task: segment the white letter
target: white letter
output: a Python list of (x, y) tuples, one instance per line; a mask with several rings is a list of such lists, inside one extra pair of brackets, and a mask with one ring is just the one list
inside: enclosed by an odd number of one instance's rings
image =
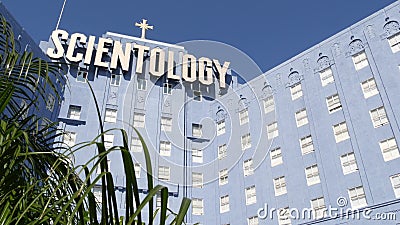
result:
[(128, 71), (129, 69), (130, 55), (132, 48), (131, 43), (126, 43), (125, 46), (125, 54), (122, 49), (122, 45), (120, 41), (114, 41), (113, 53), (112, 55), (110, 67), (112, 69), (116, 69), (118, 60), (119, 59), (121, 66), (123, 71)]
[(78, 39), (81, 44), (84, 45), (86, 42), (87, 37), (85, 35), (78, 33), (74, 33), (73, 35), (72, 33), (70, 40), (66, 55), (66, 58), (71, 62), (78, 62), (82, 61), (83, 57), (83, 54), (81, 53), (77, 53), (75, 57), (74, 55), (73, 57), (75, 48)]
[(202, 84), (209, 85), (213, 83), (212, 68), (212, 61), (209, 59), (205, 57), (203, 57), (199, 59), (199, 80)]
[[(165, 53), (162, 49), (158, 48), (155, 48), (151, 50), (150, 60), (150, 64), (149, 73), (155, 76), (157, 76), (159, 77), (163, 75), (165, 71), (164, 72), (165, 64)], [(158, 62), (157, 59), (157, 53), (158, 55)]]
[[(47, 50), (47, 54), (50, 58), (57, 59), (61, 58), (62, 57), (64, 53), (64, 49), (62, 45), (61, 40), (67, 40), (68, 38), (68, 34), (66, 31), (62, 30), (56, 30), (52, 32), (51, 38), (53, 43), (55, 47), (55, 49), (53, 48), (48, 48)], [(59, 38), (60, 37), (62, 38)]]
[(230, 64), (230, 62), (224, 62), (224, 65), (222, 67), (217, 59), (213, 59), (214, 65), (215, 66), (217, 71), (219, 75), (219, 78), (220, 88), (224, 88), (226, 87), (225, 83), (226, 81), (225, 77)]
[[(196, 59), (193, 55), (187, 54), (186, 53), (183, 57), (182, 70), (182, 78), (186, 81), (190, 82), (194, 82), (196, 79)], [(190, 59), (190, 76), (189, 78), (188, 67), (188, 61)]]
[(109, 64), (109, 62), (102, 62), (103, 53), (105, 53), (109, 51), (107, 44), (111, 45), (113, 41), (110, 39), (103, 38), (99, 38), (99, 41), (97, 51), (96, 53), (94, 65), (107, 68)]
[(94, 47), (96, 37), (94, 36), (89, 36), (89, 40), (88, 40), (86, 52), (85, 56), (84, 63), (85, 64), (89, 65), (91, 63), (92, 55)]
[(179, 76), (174, 74), (174, 53), (173, 51), (169, 51), (168, 56), (168, 67), (167, 78), (170, 79), (180, 80), (180, 77)]
[(137, 62), (136, 69), (136, 73), (142, 73), (143, 69), (143, 63), (144, 55), (145, 51), (149, 51), (150, 48), (149, 47), (135, 44), (134, 47), (136, 49), (138, 49)]
[[(267, 218), (268, 214), (268, 206), (265, 202), (264, 207), (265, 208), (259, 208), (257, 212), (258, 219), (259, 218), (263, 220), (265, 220)], [(262, 216), (261, 213), (264, 212), (264, 213)]]

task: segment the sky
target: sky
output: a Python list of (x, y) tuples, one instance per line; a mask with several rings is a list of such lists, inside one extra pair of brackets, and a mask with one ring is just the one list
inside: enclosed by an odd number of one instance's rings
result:
[[(169, 43), (176, 43), (193, 40), (210, 40), (222, 42), (233, 46), (244, 52), (253, 59), (264, 72), (276, 66), (377, 11), (396, 1), (393, 0), (336, 0), (332, 1), (320, 0), (261, 0), (257, 1), (219, 0), (186, 1), (180, 0), (158, 1), (94, 0), (67, 0), (59, 28), (65, 30), (70, 33), (79, 32), (89, 35), (100, 36), (108, 31), (140, 37), (141, 30), (133, 25), (143, 18), (147, 19), (149, 24), (154, 26), (154, 30), (146, 32), (146, 38)], [(55, 28), (64, 0), (3, 0), (2, 2), (17, 20), (38, 44), (41, 40), (48, 40), (51, 33)]]

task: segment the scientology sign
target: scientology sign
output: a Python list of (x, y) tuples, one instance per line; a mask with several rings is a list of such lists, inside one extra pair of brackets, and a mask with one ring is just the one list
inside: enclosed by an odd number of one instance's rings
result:
[[(159, 77), (166, 74), (168, 79), (180, 80), (181, 78), (188, 82), (193, 82), (197, 80), (204, 85), (210, 85), (214, 83), (213, 71), (215, 71), (214, 75), (218, 75), (220, 88), (225, 88), (225, 79), (230, 63), (231, 62), (225, 62), (221, 65), (217, 59), (211, 59), (204, 57), (198, 59), (194, 56), (189, 54), (184, 54), (181, 59), (182, 63), (182, 69), (180, 74), (174, 74), (174, 65), (175, 52), (159, 48), (150, 49), (150, 47), (133, 43), (126, 43), (123, 45), (120, 41), (99, 37), (97, 44), (97, 49), (94, 53), (95, 48), (96, 36), (87, 36), (80, 33), (75, 33), (69, 36), (68, 32), (61, 30), (56, 30), (52, 32), (51, 39), (55, 48), (47, 48), (47, 55), (53, 59), (61, 59), (64, 55), (69, 62), (78, 63), (82, 61), (87, 65), (90, 65), (94, 54), (94, 60), (94, 65), (99, 67), (116, 69), (119, 61), (122, 71), (128, 71), (130, 66), (132, 52), (135, 52), (137, 56), (136, 65), (136, 73), (142, 74), (143, 70), (143, 64), (146, 52), (150, 54), (149, 73), (153, 76)], [(111, 57), (110, 61), (104, 60), (104, 54), (108, 54), (111, 50)], [(77, 45), (84, 47), (84, 51), (76, 51)], [(69, 44), (65, 50), (63, 46), (63, 42)]]

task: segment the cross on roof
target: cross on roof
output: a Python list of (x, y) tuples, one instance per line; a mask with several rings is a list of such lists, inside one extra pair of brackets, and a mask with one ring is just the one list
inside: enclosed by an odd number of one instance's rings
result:
[(145, 36), (146, 30), (151, 29), (149, 30), (153, 30), (153, 26), (149, 26), (151, 25), (147, 24), (147, 20), (146, 19), (142, 19), (142, 22), (141, 23), (137, 23), (136, 21), (135, 26), (136, 26), (140, 28), (141, 28), (142, 31), (141, 36), (142, 39), (145, 39)]

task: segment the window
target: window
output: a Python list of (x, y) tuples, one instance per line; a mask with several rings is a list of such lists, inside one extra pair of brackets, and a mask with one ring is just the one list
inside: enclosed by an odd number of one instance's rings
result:
[(192, 133), (193, 137), (195, 137), (200, 138), (202, 135), (202, 125), (200, 124), (192, 124)]
[(248, 133), (246, 134), (241, 137), (241, 141), (242, 149), (243, 150), (247, 149), (251, 147), (251, 138), (250, 133)]
[(250, 205), (256, 203), (256, 189), (254, 184), (253, 186), (251, 186), (245, 189), (246, 205)]
[(376, 128), (382, 126), (383, 126), (389, 123), (387, 117), (385, 110), (383, 106), (380, 107), (375, 109), (374, 109), (370, 111), (370, 115), (374, 128)]
[(93, 188), (93, 192), (95, 199), (95, 200), (97, 204), (101, 204), (102, 202), (102, 190), (101, 186), (96, 186)]
[[(97, 175), (100, 175), (102, 171), (101, 170), (101, 166), (99, 165), (98, 164), (97, 169), (96, 173), (97, 171)], [(110, 171), (111, 165), (111, 161), (109, 158), (107, 161), (108, 170)]]
[(347, 127), (346, 122), (342, 122), (342, 123), (337, 124), (333, 126), (333, 129), (335, 137), (336, 143), (338, 143), (347, 139), (350, 138)]
[(283, 162), (281, 150), (281, 148), (276, 148), (270, 151), (271, 167), (272, 167), (282, 164)]
[(297, 111), (295, 114), (296, 121), (297, 127), (300, 127), (304, 125), (308, 124), (308, 121), (306, 109), (304, 107), (304, 109)]
[(23, 119), (26, 119), (29, 113), (29, 107), (26, 101), (24, 100), (22, 100), (20, 105), (21, 107), (21, 111), (23, 112), (21, 116), (22, 116)]
[(134, 119), (133, 126), (136, 127), (143, 128), (145, 125), (145, 114), (141, 113), (134, 113)]
[(88, 75), (88, 71), (85, 70), (81, 68), (79, 68), (78, 71), (76, 81), (86, 83), (86, 82)]
[(318, 198), (311, 200), (311, 207), (313, 210), (313, 215), (315, 219), (319, 219), (324, 217), (325, 215), (326, 217), (326, 209), (325, 202), (323, 197), (319, 197), (321, 198)]
[[(156, 208), (160, 209), (162, 206), (162, 202), (161, 193), (159, 193), (155, 196), (157, 196), (156, 199)], [(167, 201), (167, 208), (169, 208), (169, 201)]]
[(388, 41), (391, 49), (393, 53), (395, 53), (399, 51), (400, 51), (400, 34), (396, 34), (388, 38)]
[(382, 141), (379, 143), (381, 151), (383, 155), (384, 161), (389, 161), (400, 157), (400, 156), (397, 144), (395, 139), (393, 138), (392, 138)]
[(193, 100), (196, 101), (201, 101), (202, 100), (202, 96), (201, 91), (193, 91)]
[(271, 139), (277, 137), (279, 135), (278, 126), (277, 122), (273, 122), (273, 123), (267, 125), (267, 133), (268, 139)]
[(222, 121), (218, 121), (217, 124), (217, 136), (224, 134), (226, 130), (225, 125), (225, 120), (220, 120)]
[(63, 135), (63, 140), (64, 144), (65, 144), (70, 147), (74, 146), (76, 141), (76, 133), (74, 132), (69, 131), (65, 131)]
[(169, 181), (170, 179), (170, 167), (164, 166), (159, 166), (158, 171), (158, 176), (159, 180), (164, 181)]
[(362, 185), (358, 187), (352, 188), (348, 190), (349, 197), (353, 211), (355, 209), (358, 209), (367, 206), (367, 203), (365, 193)]
[(257, 216), (253, 216), (253, 217), (248, 218), (248, 225), (259, 225), (259, 221)]
[(318, 167), (316, 164), (306, 168), (305, 171), (306, 178), (307, 182), (308, 187), (309, 186), (320, 183), (320, 180)]
[(138, 90), (142, 90), (145, 91), (147, 87), (147, 80), (139, 78), (138, 80), (137, 78), (137, 88)]
[(362, 51), (362, 52), (356, 54), (352, 56), (352, 59), (356, 70), (359, 70), (369, 65), (366, 53), (364, 52), (366, 51)]
[(104, 147), (107, 149), (111, 148), (112, 146), (113, 148), (114, 135), (112, 134), (105, 134), (104, 137)]
[(274, 184), (275, 196), (279, 196), (287, 193), (285, 177), (283, 176), (281, 177), (275, 178), (273, 181)]
[(291, 221), (290, 216), (289, 207), (287, 207), (279, 209), (278, 214), (278, 224), (281, 225), (291, 225)]
[(345, 175), (358, 171), (358, 167), (356, 161), (355, 156), (353, 152), (349, 153), (348, 153), (341, 156), (340, 159), (342, 167), (343, 173)]
[(245, 109), (239, 112), (239, 117), (240, 125), (243, 125), (249, 122), (249, 120), (248, 109)]
[(79, 120), (80, 118), (81, 110), (81, 106), (71, 105), (70, 104), (67, 117), (70, 119)]
[(203, 199), (195, 198), (193, 198), (192, 201), (192, 214), (195, 215), (202, 215), (204, 214), (203, 205)]
[(225, 195), (225, 196), (220, 197), (220, 213), (224, 213), (229, 211), (230, 210), (229, 203), (229, 195)]
[(392, 185), (395, 195), (396, 198), (400, 198), (400, 174), (397, 174), (390, 177), (390, 178)]
[(361, 87), (365, 98), (368, 98), (373, 96), (379, 93), (378, 89), (377, 88), (376, 82), (375, 82), (374, 78), (371, 78), (361, 83)]
[(166, 83), (164, 83), (163, 86), (163, 94), (170, 95), (172, 94), (172, 84)]
[(228, 183), (228, 169), (224, 169), (220, 171), (219, 174), (219, 184), (220, 186), (224, 185)]
[(114, 86), (119, 86), (120, 84), (121, 79), (122, 75), (118, 74), (113, 74), (112, 73), (111, 78), (110, 84)]
[(243, 164), (244, 175), (245, 177), (254, 174), (253, 164), (253, 160), (252, 159), (248, 159), (244, 161)]
[(227, 156), (227, 148), (226, 144), (224, 144), (219, 146), (218, 147), (218, 158), (221, 159)]
[(167, 141), (160, 141), (160, 155), (163, 156), (171, 156), (171, 143)]
[(203, 186), (203, 174), (201, 173), (193, 172), (192, 175), (192, 186), (196, 188), (202, 188)]
[(54, 95), (50, 94), (49, 93), (46, 103), (46, 109), (47, 109), (52, 112), (54, 108), (55, 103), (55, 99)]
[(172, 118), (164, 117), (162, 117), (161, 120), (161, 130), (169, 132), (172, 131)]
[(302, 155), (304, 155), (314, 152), (314, 149), (312, 137), (313, 136), (309, 135), (300, 139), (300, 144)]
[(273, 96), (271, 96), (267, 97), (267, 98), (263, 100), (264, 110), (265, 113), (268, 113), (274, 111), (275, 108)]
[(135, 174), (136, 178), (140, 178), (141, 170), (141, 164), (137, 163), (136, 163), (134, 165)]
[(115, 123), (117, 119), (117, 111), (116, 109), (112, 109), (106, 108), (105, 113), (105, 122)]
[(303, 96), (302, 88), (301, 83), (298, 84), (292, 87), (290, 87), (290, 89), (292, 100), (295, 100)]
[(140, 139), (137, 137), (132, 137), (131, 144), (131, 148), (133, 152), (142, 152), (142, 145)]
[(327, 68), (319, 72), (322, 86), (325, 86), (329, 84), (334, 82), (333, 72), (330, 66), (329, 68)]
[(195, 163), (203, 163), (203, 150), (199, 149), (192, 149), (192, 161)]
[(326, 101), (329, 113), (333, 113), (342, 109), (342, 106), (339, 97), (338, 93), (333, 95), (328, 97), (327, 96)]

